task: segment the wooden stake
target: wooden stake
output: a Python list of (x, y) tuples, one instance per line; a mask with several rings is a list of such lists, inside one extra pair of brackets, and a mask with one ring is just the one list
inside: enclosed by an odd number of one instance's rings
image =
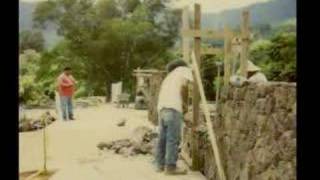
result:
[(220, 90), (220, 68), (222, 67), (218, 66), (217, 67), (218, 71), (217, 78), (218, 84), (217, 82), (216, 93), (216, 110), (218, 107), (219, 98)]
[[(189, 37), (185, 36), (182, 36), (182, 44), (183, 56), (183, 60), (188, 63), (190, 63), (189, 53), (190, 49), (189, 45), (190, 41)], [(190, 26), (189, 28), (189, 13), (188, 15), (189, 11), (188, 6), (186, 6), (183, 8), (182, 21), (182, 33), (185, 30), (189, 30)]]
[(249, 34), (250, 36), (249, 27), (249, 12), (248, 10), (244, 10), (242, 14), (241, 32), (241, 46), (240, 63), (240, 72), (242, 76), (247, 77), (247, 65), (248, 57), (249, 39)]
[[(199, 117), (199, 111), (200, 99), (198, 87), (196, 80), (193, 84), (193, 121), (192, 132), (195, 133), (198, 125)], [(199, 141), (196, 135), (194, 135), (192, 141), (192, 167), (190, 167), (194, 170), (199, 170), (200, 168), (200, 159), (198, 149), (199, 151)], [(195, 12), (194, 16), (195, 22), (194, 26), (195, 30), (200, 30), (201, 20), (201, 13), (200, 4), (195, 4), (194, 8)], [(196, 37), (195, 39), (194, 37), (194, 48), (195, 58), (198, 64), (200, 64), (201, 50), (201, 39), (200, 37)]]
[(228, 86), (231, 73), (231, 36), (229, 28), (226, 26), (225, 25), (224, 32), (225, 36), (224, 45), (224, 86), (226, 87)]
[(47, 121), (47, 117), (45, 117), (44, 120), (43, 136), (43, 159), (44, 157), (43, 161), (44, 165), (43, 163), (43, 173), (47, 173), (47, 148), (46, 133)]
[(196, 81), (198, 84), (199, 89), (202, 102), (203, 108), (205, 115), (206, 123), (209, 135), (210, 140), (214, 154), (214, 156), (217, 167), (220, 180), (226, 180), (225, 174), (222, 166), (220, 156), (219, 149), (217, 143), (216, 137), (214, 132), (213, 127), (210, 116), (210, 114), (207, 102), (204, 91), (204, 88), (201, 79), (201, 75), (200, 75), (198, 63), (196, 59), (195, 53), (192, 53), (192, 58), (194, 74), (195, 75)]

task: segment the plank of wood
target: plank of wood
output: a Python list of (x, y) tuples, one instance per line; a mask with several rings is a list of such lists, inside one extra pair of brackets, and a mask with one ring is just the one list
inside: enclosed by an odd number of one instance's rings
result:
[(248, 57), (249, 39), (249, 12), (248, 10), (244, 10), (242, 14), (241, 31), (241, 46), (240, 63), (240, 74), (245, 77), (247, 77), (247, 65)]
[(206, 122), (207, 127), (211, 144), (214, 154), (215, 160), (217, 167), (220, 180), (226, 180), (226, 179), (223, 167), (222, 166), (219, 150), (217, 143), (216, 137), (211, 120), (207, 101), (205, 96), (203, 84), (201, 80), (201, 78), (198, 63), (196, 59), (195, 53), (192, 53), (192, 57), (191, 57), (193, 64), (193, 69), (196, 80), (196, 81), (198, 84), (200, 95), (202, 102), (203, 106), (202, 106), (204, 111)]
[(230, 77), (231, 75), (231, 33), (230, 29), (226, 26), (224, 29), (225, 36), (224, 43), (224, 86), (228, 87)]
[(205, 30), (193, 29), (195, 30), (186, 29), (182, 29), (181, 32), (182, 36), (186, 37), (201, 38), (213, 39), (218, 40), (222, 40), (224, 39), (224, 35), (223, 32), (221, 32), (209, 29)]
[(154, 69), (137, 69), (133, 70), (133, 72), (138, 73), (164, 73), (165, 71), (158, 70)]
[[(182, 48), (183, 60), (188, 63), (190, 63), (189, 53), (190, 49), (190, 41), (189, 37), (185, 36), (182, 36)], [(182, 21), (182, 29), (190, 30), (188, 29), (190, 29), (189, 24), (189, 13), (188, 6), (186, 6), (183, 8)]]
[[(200, 102), (200, 98), (197, 81), (196, 83), (196, 80), (193, 84), (193, 121), (192, 132), (196, 132), (196, 129), (199, 123), (198, 124), (199, 118), (199, 111), (200, 107), (199, 106)], [(199, 143), (197, 137), (198, 136), (193, 136), (192, 139), (191, 143), (192, 149), (191, 147), (192, 155), (192, 169), (195, 170), (199, 170), (200, 168), (200, 159), (198, 149), (199, 151)], [(195, 7), (194, 18), (195, 22), (194, 27), (197, 30), (199, 30), (201, 25), (201, 13), (200, 4), (195, 4), (194, 9)], [(194, 40), (194, 51), (196, 60), (200, 65), (201, 49), (201, 38), (199, 37), (195, 37)]]
[(133, 73), (133, 76), (146, 77), (152, 77), (152, 74), (148, 74), (138, 73)]

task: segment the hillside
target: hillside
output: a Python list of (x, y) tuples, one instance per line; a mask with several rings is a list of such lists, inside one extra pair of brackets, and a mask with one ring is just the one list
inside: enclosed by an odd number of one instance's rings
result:
[[(36, 2), (23, 2), (19, 1), (19, 32), (23, 31), (24, 30), (32, 30), (33, 28), (32, 14), (37, 4)], [(58, 36), (56, 32), (56, 27), (52, 24), (50, 24), (46, 29), (42, 30), (43, 35), (45, 39), (45, 46), (46, 48), (50, 48), (54, 46), (62, 37)]]
[[(292, 19), (296, 17), (296, 0), (272, 0), (268, 2), (259, 3), (245, 7), (250, 10), (250, 21), (252, 25), (264, 24), (268, 24), (275, 25), (287, 20)], [(209, 27), (222, 28), (225, 23), (231, 27), (239, 26), (240, 19), (243, 8), (238, 9), (227, 10), (220, 13), (207, 13), (203, 15), (202, 22), (202, 27)]]

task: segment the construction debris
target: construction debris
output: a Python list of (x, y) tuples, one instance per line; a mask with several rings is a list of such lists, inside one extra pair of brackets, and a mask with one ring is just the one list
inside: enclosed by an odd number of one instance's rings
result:
[(96, 106), (103, 103), (104, 102), (103, 99), (105, 97), (97, 96), (93, 96), (91, 97), (87, 97), (79, 98), (75, 100), (75, 106), (78, 108), (86, 108), (92, 106)]
[(55, 121), (56, 121), (57, 118), (51, 114), (50, 113), (48, 110), (47, 112), (43, 113), (40, 117), (35, 119), (29, 118), (26, 116), (21, 117), (21, 119), (19, 119), (19, 132), (31, 131), (38, 130), (44, 128), (45, 124), (44, 125), (44, 120), (46, 120), (46, 124), (48, 125)]
[(118, 126), (120, 127), (125, 126), (127, 120), (124, 118), (120, 119), (117, 123), (117, 127)]
[(153, 154), (154, 152), (154, 146), (156, 141), (157, 135), (153, 130), (149, 128), (144, 126), (140, 126), (135, 129), (134, 130), (132, 134), (131, 139), (122, 139), (114, 141), (108, 142), (102, 142), (97, 145), (97, 147), (101, 150), (111, 150), (117, 154), (120, 154), (126, 157), (130, 156), (134, 156), (140, 154)]

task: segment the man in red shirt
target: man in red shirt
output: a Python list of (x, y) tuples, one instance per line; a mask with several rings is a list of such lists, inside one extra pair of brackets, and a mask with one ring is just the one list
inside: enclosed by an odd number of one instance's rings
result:
[(73, 112), (72, 97), (74, 93), (76, 81), (75, 80), (71, 74), (71, 68), (69, 67), (65, 67), (63, 73), (58, 77), (57, 82), (58, 80), (58, 91), (60, 96), (61, 108), (64, 121), (65, 120), (67, 120), (67, 116), (69, 120), (74, 120)]

